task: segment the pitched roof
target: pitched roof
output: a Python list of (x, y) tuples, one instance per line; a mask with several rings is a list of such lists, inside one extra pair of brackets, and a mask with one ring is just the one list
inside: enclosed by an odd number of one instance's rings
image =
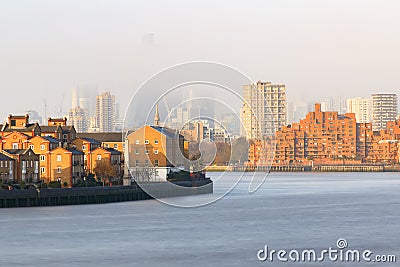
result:
[(5, 131), (7, 132), (11, 132), (3, 137), (8, 137), (13, 134), (11, 133), (14, 132), (15, 132), (20, 135), (27, 137), (30, 137), (26, 134), (22, 132), (24, 131), (19, 131), (18, 129), (18, 131), (14, 129), (13, 131)]
[(91, 138), (100, 142), (121, 142), (123, 141), (122, 132), (113, 132), (111, 133), (77, 133), (77, 137), (84, 138)]
[(50, 136), (40, 136), (44, 139), (45, 139), (51, 143), (57, 143), (57, 145), (60, 141), (59, 140), (54, 138)]
[(112, 148), (105, 148), (105, 150), (106, 150), (112, 154), (113, 155), (120, 155), (121, 153), (121, 152)]
[(16, 155), (20, 154), (24, 154), (29, 150), (31, 149), (29, 148), (25, 149), (5, 149), (4, 151), (9, 154), (13, 154)]
[(177, 131), (166, 127), (154, 126), (149, 126), (163, 134), (169, 138), (176, 138), (177, 136), (182, 137)]
[(67, 133), (71, 132), (74, 128), (74, 126), (60, 126), (62, 130), (63, 133)]
[(80, 138), (87, 141), (93, 144), (102, 144), (100, 142), (92, 138)]
[(57, 131), (57, 130), (59, 126), (41, 126), (41, 131), (44, 132), (52, 132), (52, 133)]
[(10, 157), (9, 157), (6, 155), (2, 153), (0, 153), (0, 160), (14, 160)]
[(4, 123), (6, 124), (1, 125), (0, 131), (7, 132), (11, 132), (15, 131), (22, 132), (31, 132), (37, 127), (41, 128), (40, 127), (37, 123), (29, 124), (24, 127), (16, 127), (10, 128), (8, 124), (9, 123)]
[(69, 148), (71, 149), (66, 149), (71, 152), (73, 153), (71, 154), (80, 155), (84, 155), (84, 152), (77, 150), (74, 148)]
[(54, 125), (50, 126), (46, 125), (48, 126), (41, 126), (42, 133), (43, 132), (55, 132), (59, 129), (57, 128), (60, 127), (62, 132), (64, 133), (68, 133), (72, 131), (74, 128), (74, 126), (64, 126)]

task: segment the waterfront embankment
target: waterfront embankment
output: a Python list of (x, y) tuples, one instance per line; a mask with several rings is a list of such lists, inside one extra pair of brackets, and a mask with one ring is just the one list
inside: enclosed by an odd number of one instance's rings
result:
[(129, 201), (144, 200), (154, 198), (161, 198), (183, 196), (213, 193), (213, 183), (209, 179), (204, 181), (188, 182), (178, 182), (173, 184), (169, 183), (144, 183), (140, 186), (136, 185), (126, 186), (100, 187), (68, 188), (56, 189), (46, 188), (35, 190), (36, 189), (13, 190), (9, 191), (5, 190), (0, 190), (0, 208), (27, 207), (53, 206), (66, 205), (95, 204)]
[(400, 165), (394, 165), (372, 164), (361, 164), (357, 165), (316, 165), (312, 166), (306, 165), (289, 165), (275, 166), (267, 167), (269, 166), (258, 167), (248, 166), (244, 167), (230, 166), (208, 166), (206, 169), (207, 172), (252, 172), (256, 171), (267, 172), (400, 172)]

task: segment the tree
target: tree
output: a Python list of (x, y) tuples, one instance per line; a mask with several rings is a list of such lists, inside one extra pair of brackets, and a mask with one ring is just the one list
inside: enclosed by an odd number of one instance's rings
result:
[(231, 162), (234, 163), (244, 163), (244, 162), (248, 161), (249, 146), (249, 142), (247, 141), (245, 137), (239, 137), (232, 142), (232, 155)]
[(217, 143), (215, 143), (217, 150), (215, 158), (213, 163), (217, 165), (224, 165), (231, 160), (231, 145), (227, 143), (223, 143), (219, 142)]
[(109, 184), (111, 179), (111, 178), (116, 176), (116, 172), (112, 165), (110, 161), (105, 159), (101, 159), (101, 160), (96, 161), (96, 166), (93, 170), (97, 177), (103, 181), (103, 185), (106, 179), (107, 180)]
[(189, 145), (188, 158), (191, 162), (192, 161), (199, 159), (201, 156), (201, 154), (199, 148), (199, 142), (190, 142)]

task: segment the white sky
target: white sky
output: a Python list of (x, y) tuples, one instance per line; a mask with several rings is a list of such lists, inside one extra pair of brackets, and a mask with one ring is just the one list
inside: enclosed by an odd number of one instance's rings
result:
[[(56, 108), (61, 105), (65, 112), (70, 108), (71, 88), (76, 85), (83, 87), (90, 85), (101, 91), (107, 90), (115, 94), (123, 112), (132, 94), (141, 83), (151, 75), (168, 66), (191, 60), (206, 60), (220, 62), (237, 68), (255, 80), (265, 80), (287, 84), (288, 100), (301, 101), (319, 100), (337, 96), (347, 97), (368, 96), (373, 92), (399, 92), (400, 86), (399, 72), (400, 56), (400, 0), (365, 1), (323, 1), (319, 0), (267, 1), (144, 1), (100, 1), (96, 0), (58, 1), (36, 1), (0, 0), (0, 86), (2, 94), (0, 109), (0, 122), (10, 113), (17, 114), (33, 108), (43, 114), (43, 98), (48, 102), (48, 115), (56, 114)], [(154, 33), (154, 46), (150, 48), (142, 43), (143, 34)]]

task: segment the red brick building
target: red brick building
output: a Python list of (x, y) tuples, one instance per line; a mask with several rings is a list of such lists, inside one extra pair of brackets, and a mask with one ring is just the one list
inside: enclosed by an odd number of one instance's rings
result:
[[(296, 123), (284, 127), (275, 133), (276, 141), (276, 146), (273, 164), (278, 165), (310, 165), (311, 161), (315, 164), (349, 164), (370, 163), (377, 163), (390, 164), (399, 163), (400, 145), (400, 120), (387, 123), (387, 130), (373, 131), (371, 123), (356, 123), (355, 114), (349, 113), (342, 115), (337, 112), (332, 111), (322, 112), (320, 104), (315, 104), (315, 110), (307, 114), (305, 118)], [(256, 166), (263, 157), (262, 141), (253, 139), (250, 143), (249, 158), (249, 165)]]

